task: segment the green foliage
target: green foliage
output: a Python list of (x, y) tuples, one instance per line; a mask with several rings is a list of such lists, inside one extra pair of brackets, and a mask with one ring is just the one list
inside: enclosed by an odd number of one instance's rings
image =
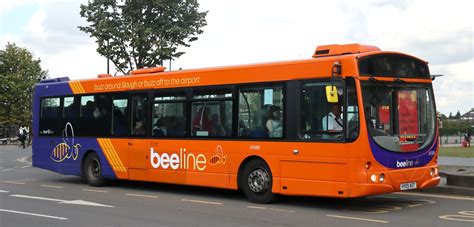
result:
[(474, 147), (440, 147), (439, 154), (441, 156), (455, 157), (466, 158), (474, 158)]
[(199, 3), (195, 0), (127, 0), (123, 1), (109, 0), (89, 1), (88, 5), (81, 5), (80, 15), (88, 20), (89, 25), (78, 27), (83, 31), (95, 38), (98, 45), (97, 52), (102, 55), (109, 58), (114, 64), (117, 70), (124, 74), (133, 69), (162, 65), (163, 61), (180, 57), (184, 52), (178, 51), (179, 46), (189, 47), (191, 42), (197, 40), (197, 35), (202, 34), (201, 28), (207, 24), (205, 18), (207, 12), (198, 12)]
[(31, 125), (32, 111), (32, 98), (34, 85), (41, 79), (46, 77), (47, 71), (42, 70), (40, 66), (40, 59), (34, 59), (33, 55), (31, 52), (24, 48), (19, 47), (14, 44), (8, 43), (4, 49), (0, 50), (0, 125), (5, 126), (22, 124)]

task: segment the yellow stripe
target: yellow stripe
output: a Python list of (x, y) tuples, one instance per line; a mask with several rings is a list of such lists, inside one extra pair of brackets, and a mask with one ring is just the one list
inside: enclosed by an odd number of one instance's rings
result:
[(116, 158), (117, 157), (114, 157), (113, 149), (107, 141), (108, 141), (107, 139), (103, 139), (103, 142), (105, 146), (106, 146), (108, 151), (107, 152), (107, 153), (109, 157), (113, 163), (115, 169), (118, 169), (120, 166)]
[(85, 91), (82, 85), (78, 80), (77, 83), (77, 84), (79, 88), (79, 90), (81, 93), (85, 93)]
[(118, 160), (119, 166), (122, 172), (126, 172), (127, 171), (123, 164), (123, 162), (121, 160), (112, 144), (110, 139), (107, 140), (110, 145), (111, 146), (113, 150), (112, 150), (117, 160)]
[(106, 139), (106, 141), (112, 149), (111, 150), (112, 153), (116, 160), (119, 165), (118, 166), (122, 172), (126, 172), (126, 169), (123, 164), (120, 158), (117, 154), (114, 147), (113, 148), (113, 144), (112, 144), (110, 139)]
[(74, 81), (70, 82), (70, 84), (73, 90), (74, 94), (78, 94), (79, 90), (78, 92), (78, 89), (76, 85), (76, 83), (77, 82)]
[(107, 158), (111, 164), (111, 166), (114, 170), (115, 171), (122, 171), (120, 168), (120, 166), (113, 154), (113, 147), (110, 147), (108, 143), (107, 144), (107, 139), (101, 139), (101, 143), (102, 143), (105, 149), (103, 149), (105, 154)]
[(69, 85), (74, 95), (75, 93), (76, 95), (75, 89), (73, 85), (73, 82), (71, 81), (70, 80)]
[(110, 164), (114, 169), (115, 164), (113, 159), (110, 157), (109, 150), (111, 148), (108, 148), (105, 142), (105, 139), (98, 139), (100, 144), (101, 144), (102, 149), (106, 157), (110, 163)]

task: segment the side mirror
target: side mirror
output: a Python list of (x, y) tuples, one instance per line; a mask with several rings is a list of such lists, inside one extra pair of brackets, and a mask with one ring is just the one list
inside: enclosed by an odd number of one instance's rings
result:
[(338, 91), (336, 86), (326, 86), (326, 98), (328, 103), (338, 103)]

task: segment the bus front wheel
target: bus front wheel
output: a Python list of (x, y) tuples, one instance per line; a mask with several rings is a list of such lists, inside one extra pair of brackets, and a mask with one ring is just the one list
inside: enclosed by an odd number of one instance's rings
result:
[(260, 159), (253, 159), (248, 162), (243, 169), (243, 173), (240, 184), (245, 195), (251, 202), (264, 204), (272, 202), (275, 198), (275, 196), (272, 192), (272, 185), (273, 183), (272, 174), (269, 167), (266, 162)]
[(86, 157), (85, 161), (83, 174), (84, 172), (84, 177), (87, 183), (92, 186), (101, 186), (105, 185), (106, 181), (102, 176), (102, 169), (101, 164), (99, 158), (96, 153), (91, 153)]

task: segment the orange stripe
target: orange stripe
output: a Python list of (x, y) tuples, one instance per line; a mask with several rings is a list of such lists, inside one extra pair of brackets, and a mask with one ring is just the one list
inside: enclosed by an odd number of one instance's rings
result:
[(105, 142), (108, 143), (108, 144), (111, 149), (111, 153), (115, 160), (116, 160), (116, 164), (117, 163), (120, 170), (120, 171), (125, 172), (126, 172), (126, 170), (123, 164), (120, 159), (120, 158), (117, 154), (114, 148), (112, 143), (111, 143), (110, 139), (106, 139)]

